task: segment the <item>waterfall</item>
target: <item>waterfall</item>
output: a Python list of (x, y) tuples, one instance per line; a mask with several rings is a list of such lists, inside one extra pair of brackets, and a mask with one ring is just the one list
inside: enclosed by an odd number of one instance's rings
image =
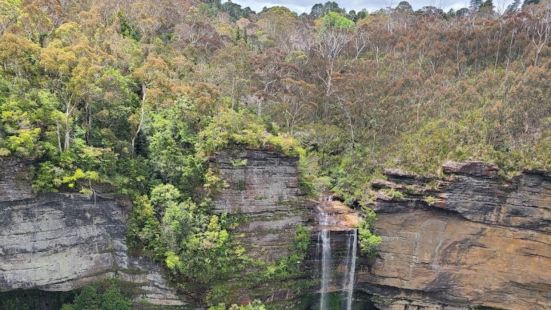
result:
[[(330, 295), (338, 297), (341, 305), (341, 309), (352, 310), (357, 254), (358, 233), (357, 229), (353, 229), (349, 226), (342, 226), (337, 214), (327, 210), (327, 205), (322, 203), (319, 209), (319, 231), (317, 236), (316, 253), (317, 257), (321, 259), (321, 268), (317, 270), (321, 280), (320, 291), (319, 310), (325, 310), (332, 309), (336, 306), (330, 304)], [(343, 266), (343, 272), (339, 274), (339, 280), (342, 279), (341, 286), (339, 292), (335, 292), (336, 285), (335, 272), (342, 269), (331, 270), (335, 266)], [(341, 247), (336, 244), (335, 241), (341, 240), (338, 236), (344, 236), (346, 233), (346, 258), (343, 258), (340, 253), (344, 254), (344, 251), (340, 251)], [(333, 244), (338, 246), (335, 250), (336, 254), (332, 253), (331, 240), (331, 233), (334, 230), (337, 234)]]
[(331, 252), (330, 235), (330, 231), (328, 227), (329, 223), (329, 218), (327, 213), (322, 213), (320, 224), (322, 225), (322, 229), (319, 233), (318, 237), (321, 238), (322, 244), (321, 276), (320, 303), (320, 310), (328, 310), (327, 293), (329, 286), (331, 270)]
[(345, 275), (343, 279), (343, 285), (342, 287), (343, 291), (346, 295), (346, 310), (351, 310), (353, 298), (355, 277), (356, 262), (357, 252), (357, 231), (355, 228), (349, 236), (348, 234), (347, 243), (346, 269)]

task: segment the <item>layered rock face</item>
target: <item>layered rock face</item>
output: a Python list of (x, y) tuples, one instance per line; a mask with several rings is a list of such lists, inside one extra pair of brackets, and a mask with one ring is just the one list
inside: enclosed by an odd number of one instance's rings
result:
[(0, 292), (18, 289), (37, 289), (49, 291), (69, 291), (104, 278), (116, 277), (136, 287), (138, 292), (135, 300), (144, 300), (152, 304), (169, 305), (182, 305), (183, 303), (167, 285), (162, 277), (160, 267), (146, 259), (128, 256), (126, 244), (126, 218), (124, 206), (112, 198), (97, 196), (90, 198), (77, 194), (66, 194), (56, 193), (33, 195), (29, 184), (19, 180), (29, 180), (27, 166), (14, 160), (1, 162), (0, 187)]
[[(359, 219), (357, 213), (341, 203), (324, 198), (322, 202), (306, 200), (299, 187), (298, 158), (282, 155), (279, 151), (251, 150), (227, 150), (219, 153), (212, 157), (211, 166), (220, 176), (226, 184), (225, 188), (215, 200), (215, 207), (218, 213), (226, 212), (240, 217), (241, 222), (236, 232), (241, 235), (241, 244), (247, 248), (249, 256), (269, 262), (274, 262), (289, 254), (289, 249), (293, 242), (298, 225), (302, 225), (312, 233), (306, 261), (301, 263), (301, 272), (293, 275), (288, 281), (278, 281), (257, 286), (251, 290), (242, 292), (238, 301), (250, 299), (254, 296), (268, 302), (276, 302), (276, 307), (282, 309), (315, 309), (319, 307), (319, 293), (322, 274), (322, 244), (320, 230), (325, 229), (329, 230), (327, 236), (330, 241), (331, 254), (326, 292), (346, 295), (345, 289), (346, 277), (349, 273), (353, 237), (352, 232), (357, 226)], [(320, 214), (326, 214), (331, 219), (325, 226), (319, 224)]]
[[(528, 171), (508, 181), (499, 178), (497, 167), (477, 162), (445, 164), (445, 178), (425, 178), (396, 171), (387, 171), (387, 180), (373, 183), (379, 192), (374, 207), (379, 215), (375, 230), (384, 238), (378, 257), (372, 262), (358, 256), (356, 272), (356, 293), (370, 294), (380, 309), (406, 310), (471, 309), (476, 306), (510, 309), (551, 309), (551, 174), (539, 171)], [(159, 266), (146, 259), (128, 255), (125, 240), (126, 224), (126, 205), (106, 194), (89, 198), (76, 194), (32, 194), (28, 165), (11, 159), (0, 159), (0, 171), (0, 291), (34, 288), (49, 291), (68, 291), (107, 277), (116, 277), (135, 286), (138, 292), (136, 299), (163, 305), (184, 305), (175, 292), (166, 285)], [(320, 281), (320, 249), (316, 203), (307, 201), (300, 191), (296, 158), (265, 150), (226, 150), (213, 157), (211, 164), (228, 186), (215, 199), (216, 212), (235, 214), (241, 218), (238, 235), (252, 257), (271, 262), (288, 255), (298, 224), (312, 231), (312, 240), (307, 262), (303, 264), (303, 273), (285, 283), (267, 283), (239, 296), (246, 299), (259, 297), (266, 301), (296, 300), (300, 294), (318, 292)], [(332, 254), (331, 270), (335, 280), (328, 285), (331, 292), (341, 291), (351, 229), (357, 222), (354, 212), (332, 201), (322, 213), (330, 214), (336, 224), (330, 234)], [(314, 297), (301, 308), (315, 307), (318, 298)], [(296, 303), (291, 303), (288, 309), (299, 309)]]
[[(306, 200), (299, 187), (298, 170), (298, 158), (286, 156), (276, 151), (248, 149), (230, 149), (219, 153), (212, 157), (210, 165), (225, 183), (225, 187), (214, 200), (216, 212), (229, 214), (238, 217), (240, 221), (236, 234), (240, 238), (240, 242), (246, 249), (249, 256), (270, 263), (289, 255), (289, 249), (293, 242), (299, 224), (310, 230), (316, 225), (314, 203)], [(245, 302), (250, 299), (259, 298), (269, 302), (294, 299), (300, 293), (296, 286), (304, 287), (310, 285), (303, 283), (309, 281), (318, 285), (317, 281), (312, 279), (311, 265), (307, 263), (304, 267), (304, 273), (296, 277), (287, 283), (268, 283), (241, 292), (235, 301)]]
[(218, 196), (215, 201), (216, 211), (220, 213), (237, 214), (243, 217), (239, 230), (243, 235), (242, 244), (248, 248), (251, 255), (272, 262), (283, 256), (288, 254), (288, 247), (292, 243), (298, 225), (310, 226), (314, 224), (315, 220), (312, 204), (304, 200), (299, 185), (297, 165), (298, 158), (286, 156), (278, 152), (263, 150), (252, 150), (229, 150), (218, 153), (211, 162), (211, 167), (217, 171), (225, 184), (225, 188)]
[(24, 162), (11, 158), (0, 157), (0, 201), (5, 201), (20, 200), (35, 197), (32, 191), (30, 173), (30, 166)]
[(497, 167), (478, 162), (456, 163), (449, 162), (443, 167), (447, 177), (443, 179), (422, 178), (397, 171), (387, 171), (388, 181), (375, 182), (374, 187), (380, 190), (374, 207), (379, 215), (375, 230), (384, 238), (379, 255), (370, 269), (363, 263), (358, 268), (358, 288), (375, 296), (380, 309), (468, 309), (477, 306), (482, 306), (503, 309), (551, 309), (551, 175), (537, 171), (528, 171), (509, 181), (501, 180), (497, 174)]

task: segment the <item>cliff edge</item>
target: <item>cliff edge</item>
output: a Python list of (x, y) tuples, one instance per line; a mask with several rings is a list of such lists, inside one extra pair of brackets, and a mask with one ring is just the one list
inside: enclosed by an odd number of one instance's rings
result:
[(378, 213), (376, 231), (383, 239), (379, 255), (372, 267), (360, 266), (358, 276), (358, 288), (374, 295), (380, 309), (472, 309), (478, 306), (502, 309), (551, 309), (551, 193), (551, 174), (541, 171), (526, 171), (511, 180), (500, 179), (497, 166), (479, 162), (447, 162), (443, 168), (445, 178), (425, 178), (395, 170), (386, 170), (387, 180), (374, 182), (373, 186), (378, 192), (373, 207)]

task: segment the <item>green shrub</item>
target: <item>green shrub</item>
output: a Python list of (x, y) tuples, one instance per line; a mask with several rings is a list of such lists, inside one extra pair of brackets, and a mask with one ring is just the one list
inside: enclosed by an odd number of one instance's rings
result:
[(368, 208), (363, 208), (363, 216), (358, 229), (359, 231), (360, 252), (363, 256), (374, 257), (377, 253), (378, 247), (382, 241), (381, 237), (373, 233), (372, 229), (375, 221), (376, 221), (376, 214), (372, 209)]
[(232, 109), (227, 108), (219, 111), (205, 129), (199, 133), (199, 139), (197, 145), (200, 156), (205, 157), (225, 148), (232, 144), (248, 146), (254, 148), (261, 148), (271, 146), (279, 150), (288, 155), (294, 156), (298, 156), (304, 152), (295, 140), (291, 137), (287, 135), (275, 135), (268, 132), (265, 125), (253, 114), (245, 110), (236, 111)]
[(99, 310), (97, 309), (106, 310), (132, 310), (132, 303), (130, 299), (122, 294), (120, 290), (117, 282), (112, 281), (108, 281), (105, 287), (103, 283), (100, 285), (85, 286), (75, 298), (72, 304), (64, 304), (62, 308), (64, 310)]
[(400, 191), (397, 190), (393, 188), (389, 188), (391, 189), (383, 189), (382, 192), (387, 196), (394, 200), (400, 201), (405, 199), (405, 195)]
[(130, 300), (122, 295), (119, 289), (115, 286), (111, 286), (106, 292), (102, 294), (101, 299), (101, 310), (128, 310), (132, 309), (132, 304)]
[(73, 305), (75, 309), (82, 310), (94, 310), (99, 309), (101, 302), (100, 297), (97, 293), (97, 288), (93, 286), (87, 286), (82, 289), (80, 293), (75, 299)]
[(243, 305), (239, 306), (235, 304), (231, 305), (231, 306), (227, 308), (225, 304), (220, 304), (216, 306), (212, 306), (208, 309), (211, 310), (265, 310), (267, 309), (265, 305), (260, 301), (258, 300), (254, 300), (253, 302), (248, 304), (249, 305)]
[(430, 206), (436, 205), (435, 204), (438, 200), (438, 199), (432, 196), (428, 196), (424, 198), (424, 201)]
[(300, 272), (300, 267), (306, 256), (310, 241), (310, 232), (300, 224), (297, 228), (293, 242), (289, 249), (289, 255), (281, 258), (274, 264), (267, 265), (262, 278), (274, 280), (275, 279), (282, 280)]

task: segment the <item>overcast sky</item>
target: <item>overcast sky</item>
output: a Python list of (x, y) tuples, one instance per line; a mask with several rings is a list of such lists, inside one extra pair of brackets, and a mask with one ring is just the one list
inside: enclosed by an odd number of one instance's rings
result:
[[(285, 6), (299, 13), (310, 12), (311, 7), (315, 4), (324, 2), (327, 0), (252, 0), (232, 0), (232, 2), (240, 4), (244, 7), (248, 6), (257, 12), (261, 11), (263, 7), (268, 7), (280, 5)], [(370, 12), (381, 8), (394, 7), (402, 0), (336, 0), (340, 7), (343, 7), (349, 10), (353, 9), (357, 11), (365, 8)], [(433, 6), (441, 8), (446, 11), (452, 8), (457, 9), (469, 6), (469, 0), (410, 0), (409, 2), (415, 10), (419, 9), (424, 6)], [(502, 11), (513, 0), (493, 0), (497, 10)]]

